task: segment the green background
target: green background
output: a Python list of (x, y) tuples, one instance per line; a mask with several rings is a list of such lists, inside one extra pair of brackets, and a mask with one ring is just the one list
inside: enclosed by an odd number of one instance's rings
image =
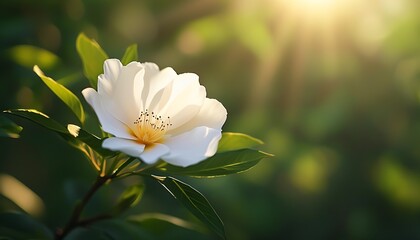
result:
[[(39, 64), (45, 73), (57, 80), (81, 97), (81, 90), (89, 85), (81, 71), (82, 65), (75, 48), (76, 37), (81, 32), (97, 40), (110, 57), (120, 58), (129, 44), (138, 43), (140, 62), (156, 62), (162, 68), (172, 66), (178, 73), (195, 72), (200, 76), (200, 83), (206, 87), (208, 97), (219, 99), (228, 110), (228, 118), (223, 131), (243, 132), (261, 139), (266, 143), (261, 149), (275, 155), (245, 173), (214, 179), (183, 179), (206, 195), (224, 221), (228, 239), (420, 239), (420, 14), (420, 2), (415, 0), (345, 0), (341, 1), (226, 0), (141, 1), (129, 0), (65, 0), (61, 1), (45, 0), (6, 0), (0, 2), (0, 109), (36, 108), (64, 124), (78, 122), (63, 103), (48, 89), (32, 71), (33, 63)], [(52, 229), (64, 224), (75, 201), (80, 198), (94, 179), (95, 173), (86, 159), (57, 136), (30, 122), (14, 118), (24, 129), (20, 139), (0, 138), (0, 174), (14, 177), (40, 196), (45, 206), (35, 217)], [(160, 212), (196, 222), (191, 215), (157, 184), (148, 181), (144, 198), (132, 213)], [(108, 208), (124, 188), (142, 180), (131, 178), (104, 189), (94, 199), (87, 212), (92, 214)], [(185, 239), (207, 236), (180, 230), (171, 237)], [(0, 196), (0, 210), (19, 209), (6, 198)], [(14, 48), (19, 45), (30, 45), (50, 51), (58, 57), (43, 54), (30, 48)], [(94, 114), (83, 100), (89, 119)]]

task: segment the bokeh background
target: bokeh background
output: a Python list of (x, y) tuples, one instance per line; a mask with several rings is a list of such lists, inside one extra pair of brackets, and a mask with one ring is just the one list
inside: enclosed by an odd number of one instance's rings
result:
[[(75, 48), (75, 38), (81, 32), (97, 40), (111, 57), (120, 58), (129, 44), (138, 43), (140, 60), (156, 62), (161, 68), (171, 66), (178, 72), (196, 72), (200, 77), (200, 81), (207, 89), (208, 96), (220, 100), (228, 110), (229, 116), (223, 130), (250, 134), (265, 141), (263, 150), (276, 155), (264, 161), (248, 172), (217, 179), (183, 179), (205, 194), (224, 220), (228, 239), (420, 239), (420, 0), (209, 0), (150, 0), (146, 1), (126, 0), (2, 0), (0, 4), (0, 109), (23, 108), (37, 108), (64, 124), (77, 121), (64, 104), (32, 73), (32, 65), (37, 62), (48, 76), (54, 77), (81, 97), (80, 91), (89, 85), (82, 75), (82, 65)], [(56, 135), (28, 121), (13, 119), (25, 128), (19, 139), (0, 138), (0, 190), (27, 188), (41, 198), (23, 195), (17, 197), (28, 200), (26, 210), (52, 229), (64, 224), (74, 203), (93, 181), (95, 173), (80, 153), (70, 147)], [(169, 194), (156, 184), (148, 184), (144, 199), (134, 211), (139, 213), (160, 212), (195, 221)], [(87, 212), (96, 212), (111, 204), (116, 193), (139, 179), (121, 182), (100, 192)], [(4, 196), (0, 196), (0, 210), (19, 209), (17, 205)], [(213, 237), (183, 231), (180, 239), (209, 238)], [(38, 47), (54, 54), (40, 53)], [(85, 105), (92, 117), (93, 112)]]

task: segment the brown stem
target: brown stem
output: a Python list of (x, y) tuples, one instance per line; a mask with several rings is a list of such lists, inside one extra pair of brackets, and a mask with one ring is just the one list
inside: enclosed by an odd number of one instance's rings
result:
[(84, 197), (76, 206), (69, 221), (63, 229), (58, 229), (56, 233), (55, 238), (56, 240), (60, 240), (64, 238), (67, 234), (75, 228), (80, 225), (79, 219), (82, 212), (84, 208), (91, 198), (96, 191), (112, 177), (108, 176), (99, 176)]
[(111, 215), (101, 215), (84, 220), (79, 220), (83, 210), (96, 191), (102, 186), (109, 180), (119, 177), (119, 173), (136, 158), (128, 158), (122, 165), (116, 169), (114, 171), (111, 175), (98, 176), (96, 180), (92, 186), (81, 201), (77, 204), (71, 216), (69, 221), (63, 229), (57, 229), (55, 236), (55, 240), (61, 240), (67, 235), (75, 228), (79, 226), (85, 226), (97, 221), (105, 219), (112, 217)]
[(103, 215), (98, 215), (93, 217), (82, 220), (81, 219), (78, 223), (78, 226), (87, 226), (95, 222), (102, 220), (108, 219), (113, 217), (113, 215), (107, 214), (101, 214)]

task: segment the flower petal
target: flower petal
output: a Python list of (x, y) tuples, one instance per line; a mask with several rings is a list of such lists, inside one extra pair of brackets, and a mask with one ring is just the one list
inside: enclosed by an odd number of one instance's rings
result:
[(122, 67), (123, 66), (119, 59), (107, 59), (104, 63), (104, 77), (109, 80), (113, 82), (117, 81)]
[(132, 140), (114, 137), (112, 137), (104, 140), (101, 147), (115, 151), (120, 151), (134, 157), (138, 157), (144, 152), (145, 146), (146, 145), (144, 145)]
[[(140, 106), (136, 98), (140, 95), (143, 89), (143, 84), (144, 70), (143, 65), (137, 62), (132, 62), (125, 66), (122, 66), (118, 59), (110, 59), (113, 61), (107, 60), (104, 65), (105, 73), (99, 77), (98, 84), (98, 93), (102, 96), (101, 100), (103, 105), (115, 118), (124, 123), (127, 127), (132, 127), (133, 123), (137, 118), (142, 106), (140, 100)], [(115, 70), (120, 66), (119, 70)]]
[(198, 77), (196, 74), (191, 73), (179, 74), (174, 80), (173, 83), (169, 85), (165, 89), (156, 108), (159, 115), (165, 116), (169, 116), (171, 123), (174, 126), (171, 128), (176, 128), (182, 125), (187, 122), (196, 115), (199, 111), (205, 99), (206, 91), (204, 87), (199, 84)]
[(167, 139), (164, 144), (170, 149), (170, 153), (166, 156), (163, 156), (162, 159), (171, 164), (184, 167), (195, 164), (215, 154), (217, 150), (217, 146), (219, 141), (221, 137), (221, 131), (218, 129), (214, 129), (206, 127), (197, 127), (190, 131)]
[(162, 144), (155, 144), (152, 146), (148, 146), (140, 156), (140, 157), (144, 163), (151, 164), (157, 162), (157, 160), (170, 151), (168, 147)]
[(103, 130), (116, 136), (129, 139), (134, 139), (134, 137), (129, 134), (125, 125), (106, 110), (101, 102), (101, 96), (92, 88), (87, 88), (82, 91), (82, 93), (86, 100), (93, 108), (102, 126)]
[(211, 128), (217, 129), (221, 129), (226, 120), (227, 116), (227, 112), (224, 106), (220, 102), (215, 99), (210, 99), (206, 98), (199, 112), (189, 121), (183, 125), (177, 128), (168, 130), (168, 134), (175, 135), (184, 132), (190, 131), (190, 130), (200, 126), (205, 126)]
[(117, 59), (107, 59), (104, 63), (104, 74), (99, 75), (98, 80), (98, 93), (101, 95), (109, 95), (112, 90), (113, 85), (117, 82), (122, 66), (121, 62)]
[(142, 64), (145, 70), (145, 81), (150, 82), (150, 79), (159, 73), (159, 67), (154, 63), (148, 62), (146, 62)]
[(137, 101), (137, 95), (139, 95), (141, 91), (143, 86), (142, 81), (143, 83), (144, 70), (142, 69), (133, 76), (131, 80), (123, 79), (118, 81), (121, 83), (117, 86), (114, 86), (113, 92), (111, 96), (102, 98), (104, 105), (114, 116), (116, 118), (123, 122), (128, 126), (132, 126), (133, 122), (138, 118), (140, 111), (142, 107), (142, 103)]
[[(177, 77), (177, 73), (171, 68), (166, 68), (158, 72), (153, 75), (151, 73), (147, 72), (145, 77), (144, 84), (144, 89), (142, 94), (142, 98), (145, 104), (145, 107), (149, 109), (151, 111), (156, 111), (159, 109), (154, 109), (155, 107), (154, 106), (150, 106), (151, 102), (156, 98), (157, 93), (168, 86), (172, 82), (175, 77)], [(145, 70), (148, 71), (148, 69)]]

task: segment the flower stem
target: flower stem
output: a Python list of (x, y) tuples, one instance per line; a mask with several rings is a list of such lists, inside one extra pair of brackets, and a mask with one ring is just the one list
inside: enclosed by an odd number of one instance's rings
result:
[(111, 218), (111, 215), (101, 215), (84, 220), (80, 220), (80, 217), (86, 205), (90, 200), (97, 190), (102, 186), (109, 180), (119, 177), (119, 173), (132, 162), (136, 158), (129, 158), (119, 167), (113, 171), (111, 175), (100, 174), (92, 186), (80, 202), (75, 207), (69, 221), (68, 222), (63, 229), (59, 229), (56, 231), (55, 238), (57, 240), (61, 240), (67, 235), (74, 229), (79, 226), (84, 226), (103, 219)]
[(55, 238), (56, 240), (60, 240), (62, 239), (70, 232), (75, 228), (79, 226), (81, 222), (79, 221), (80, 217), (81, 214), (86, 205), (97, 190), (103, 185), (110, 179), (113, 177), (109, 176), (98, 176), (96, 180), (92, 186), (81, 201), (77, 204), (70, 218), (70, 219), (66, 225), (63, 229), (58, 229), (56, 233)]

